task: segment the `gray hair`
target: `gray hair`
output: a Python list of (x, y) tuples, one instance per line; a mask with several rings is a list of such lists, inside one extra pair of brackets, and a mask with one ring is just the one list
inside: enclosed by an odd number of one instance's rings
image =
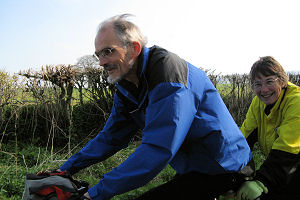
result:
[(270, 56), (266, 56), (264, 57), (260, 57), (260, 59), (253, 64), (250, 72), (250, 76), (251, 84), (253, 84), (255, 80), (255, 78), (261, 74), (265, 76), (272, 76), (272, 75), (276, 76), (281, 80), (283, 87), (286, 87), (288, 83), (289, 79), (288, 75), (286, 73), (280, 63), (272, 57)]
[(116, 34), (119, 39), (125, 46), (129, 43), (134, 42), (132, 41), (137, 41), (141, 44), (142, 48), (146, 46), (147, 42), (147, 38), (143, 35), (137, 25), (128, 20), (128, 17), (134, 16), (130, 14), (123, 14), (121, 15), (117, 15), (110, 18), (102, 22), (98, 27), (98, 32), (103, 29), (107, 26), (112, 24), (114, 28)]

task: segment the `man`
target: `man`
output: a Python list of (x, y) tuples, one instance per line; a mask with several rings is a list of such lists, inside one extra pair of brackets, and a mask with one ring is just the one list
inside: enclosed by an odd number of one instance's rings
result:
[(123, 193), (144, 185), (152, 179), (169, 164), (175, 169), (178, 175), (171, 181), (143, 195), (140, 199), (185, 199), (199, 195), (203, 199), (211, 199), (233, 188), (237, 188), (241, 181), (245, 167), (252, 158), (249, 146), (227, 109), (217, 91), (204, 72), (170, 52), (157, 46), (146, 48), (146, 40), (136, 25), (127, 20), (128, 15), (121, 15), (110, 18), (101, 24), (95, 39), (95, 52), (100, 64), (109, 73), (108, 82), (115, 84), (117, 89), (115, 96), (111, 114), (102, 131), (81, 150), (60, 167), (60, 171), (66, 170), (73, 174), (86, 167), (104, 160), (126, 146), (137, 131), (142, 128), (142, 140), (140, 145), (132, 155), (118, 167), (107, 173), (99, 183), (90, 189), (86, 195), (90, 199), (109, 199), (115, 195)]

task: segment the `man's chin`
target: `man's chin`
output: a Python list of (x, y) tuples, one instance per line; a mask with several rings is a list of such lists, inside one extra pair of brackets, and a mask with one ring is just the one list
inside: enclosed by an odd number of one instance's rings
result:
[(112, 84), (114, 84), (118, 82), (121, 78), (122, 77), (118, 77), (112, 78), (114, 77), (109, 76), (107, 79), (108, 82)]
[(113, 73), (112, 73), (108, 76), (107, 81), (112, 84), (115, 84), (116, 83), (127, 76), (130, 72), (130, 70), (133, 68), (130, 68), (127, 72), (122, 74), (118, 74), (118, 76), (112, 76), (117, 74)]

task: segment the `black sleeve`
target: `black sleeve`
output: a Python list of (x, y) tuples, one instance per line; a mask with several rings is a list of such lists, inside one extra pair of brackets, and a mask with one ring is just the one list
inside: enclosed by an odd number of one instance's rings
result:
[(149, 88), (149, 92), (159, 84), (164, 82), (179, 83), (183, 84), (183, 85), (187, 86), (188, 76), (188, 67), (187, 62), (175, 54), (157, 46), (153, 46), (149, 54), (148, 67), (147, 65), (146, 75), (148, 82)]
[(259, 180), (260, 181), (267, 187), (269, 191), (276, 190), (276, 191), (280, 190), (286, 186), (288, 185), (292, 178), (295, 174), (295, 171), (299, 170), (300, 166), (300, 154), (294, 154), (278, 150), (276, 150), (272, 149), (269, 155), (258, 171), (256, 173), (255, 179)]
[(247, 138), (247, 141), (249, 146), (252, 151), (254, 146), (254, 145), (258, 140), (258, 128), (256, 128), (256, 130), (255, 128)]

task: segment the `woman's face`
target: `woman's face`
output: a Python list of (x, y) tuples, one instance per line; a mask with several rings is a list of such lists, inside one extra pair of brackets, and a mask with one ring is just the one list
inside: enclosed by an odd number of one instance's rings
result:
[(261, 101), (267, 105), (269, 105), (275, 103), (278, 99), (281, 93), (282, 89), (282, 85), (280, 79), (276, 76), (265, 76), (261, 74), (259, 74), (255, 79), (253, 84), (252, 86), (255, 94)]

